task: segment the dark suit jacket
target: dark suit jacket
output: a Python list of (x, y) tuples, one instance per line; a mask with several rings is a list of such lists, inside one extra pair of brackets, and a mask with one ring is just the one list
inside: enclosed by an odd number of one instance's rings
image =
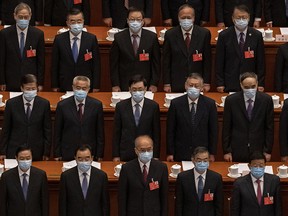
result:
[[(125, 7), (124, 2), (126, 0), (102, 0), (102, 17), (105, 18), (112, 18), (112, 23), (113, 27), (122, 29), (126, 27), (127, 27), (127, 23), (128, 11)], [(129, 7), (134, 7), (144, 12), (146, 18), (152, 18), (153, 14), (153, 0), (129, 0)]]
[(282, 44), (284, 45), (279, 46), (276, 57), (275, 70), (275, 89), (277, 92), (281, 92), (288, 93), (288, 43)]
[(207, 21), (208, 23), (210, 16), (210, 0), (188, 0), (186, 3), (186, 0), (161, 0), (161, 5), (162, 19), (164, 20), (168, 19), (172, 19), (172, 22), (173, 26), (177, 26), (179, 24), (178, 17), (178, 8), (184, 4), (188, 4), (192, 6), (195, 10), (195, 20), (194, 22), (196, 25), (200, 25), (200, 21)]
[(48, 188), (47, 177), (45, 172), (35, 167), (31, 167), (29, 181), (28, 191), (27, 196), (27, 200), (25, 201), (20, 180), (19, 176), (18, 167), (8, 170), (2, 174), (0, 182), (0, 216), (13, 216), (17, 215), (30, 216), (49, 216), (49, 209)]
[[(190, 215), (205, 216), (223, 216), (223, 201), (224, 197), (223, 193), (222, 176), (214, 171), (207, 170), (204, 188), (202, 197), (200, 202), (199, 200), (195, 184), (194, 168), (193, 170), (188, 170), (181, 173), (177, 176), (176, 187), (176, 201), (175, 216), (186, 216)], [(213, 193), (213, 201), (204, 201), (204, 194), (210, 193), (208, 192)]]
[(285, 0), (271, 1), (273, 0), (264, 0), (263, 3), (264, 3), (264, 7), (263, 11), (265, 19), (265, 22), (270, 22), (271, 20), (274, 27), (278, 26), (280, 27), (287, 26), (286, 9)]
[[(136, 74), (140, 74), (144, 76), (148, 83), (148, 86), (153, 85), (157, 86), (160, 78), (160, 50), (158, 40), (156, 34), (144, 29), (142, 31), (137, 56), (135, 56), (131, 40), (130, 33), (128, 29), (127, 29), (114, 35), (115, 39), (112, 45), (110, 52), (110, 74), (111, 78), (112, 86), (120, 86), (122, 91), (128, 91), (129, 87), (128, 82), (131, 77)], [(143, 50), (145, 50), (145, 53), (149, 53), (149, 61), (139, 61), (139, 54), (143, 54)]]
[(43, 0), (1, 0), (0, 3), (0, 20), (2, 20), (2, 25), (10, 25), (15, 24), (14, 14), (14, 10), (16, 6), (22, 2), (28, 4), (30, 7), (32, 12), (32, 16), (30, 21), (30, 25), (35, 25), (35, 21), (41, 22), (42, 20), (43, 22)]
[(215, 11), (216, 23), (219, 23), (224, 22), (227, 27), (234, 25), (232, 19), (232, 15), (234, 10), (234, 6), (242, 4), (246, 5), (249, 9), (250, 13), (250, 19), (249, 26), (253, 26), (254, 20), (256, 18), (261, 18), (262, 16), (262, 1), (260, 0), (215, 0)]
[[(28, 28), (24, 50), (23, 59), (21, 57), (17, 32), (15, 24), (11, 27), (3, 29), (0, 33), (0, 84), (6, 84), (6, 91), (20, 91), (20, 80), (23, 75), (30, 74), (34, 74), (37, 78), (38, 84), (43, 85), (44, 83), (45, 54), (44, 37), (44, 32), (34, 27), (30, 26)], [(32, 49), (36, 49), (36, 57), (27, 57), (27, 50)]]
[(110, 216), (110, 205), (108, 189), (107, 190), (108, 181), (107, 174), (101, 170), (91, 167), (91, 174), (87, 194), (85, 200), (83, 195), (80, 181), (77, 166), (66, 171), (61, 174), (60, 184), (59, 201), (59, 216), (93, 216), (97, 215), (102, 216)]
[[(144, 183), (142, 173), (138, 159), (137, 158), (123, 165), (120, 173), (118, 195), (118, 212), (119, 216), (168, 216), (168, 173), (167, 166), (163, 163), (159, 161), (152, 159), (150, 165), (146, 183)], [(153, 178), (153, 182), (158, 181), (159, 184), (159, 188), (151, 191), (149, 188), (149, 183), (151, 183)]]
[(134, 151), (135, 146), (134, 142), (136, 138), (140, 135), (149, 135), (153, 140), (153, 148), (154, 150), (153, 157), (158, 158), (160, 157), (160, 116), (159, 105), (155, 102), (149, 99), (145, 98), (138, 127), (137, 125), (136, 127), (131, 99), (131, 98), (125, 100), (118, 103), (116, 107), (114, 118), (114, 124), (113, 147), (113, 157), (120, 157), (121, 161), (128, 161), (133, 159), (136, 157), (135, 150)]
[(288, 156), (288, 100), (284, 100), (284, 104), (282, 108), (282, 111), (280, 115), (279, 135), (280, 155), (283, 157), (284, 156)]
[(192, 119), (191, 114), (189, 107), (187, 95), (185, 95), (178, 98), (173, 99), (170, 106), (168, 111), (167, 122), (167, 128), (166, 132), (167, 138), (167, 155), (174, 155), (174, 160), (177, 161), (187, 160), (191, 160), (191, 156), (195, 148), (199, 146), (203, 146), (207, 148), (210, 153), (214, 155), (217, 153), (217, 133), (218, 135), (217, 127), (218, 123), (217, 118), (217, 111), (215, 101), (205, 96), (200, 95), (198, 100), (196, 112), (195, 129), (193, 130), (191, 119)]
[[(246, 38), (243, 50), (245, 50), (241, 53), (236, 34), (234, 26), (231, 27), (221, 32), (219, 35), (216, 48), (216, 86), (225, 86), (225, 92), (233, 91), (237, 91), (241, 90), (239, 81), (239, 77), (241, 73), (248, 72), (253, 72), (257, 74), (258, 78), (259, 86), (264, 87), (265, 75), (265, 66), (264, 47), (263, 38), (261, 32), (252, 28), (248, 27)], [(245, 58), (244, 52), (249, 49), (254, 51), (254, 58)]]
[(243, 92), (241, 91), (226, 97), (225, 103), (223, 121), (223, 135), (222, 133), (223, 151), (224, 154), (231, 153), (233, 161), (244, 162), (248, 162), (250, 153), (255, 151), (259, 151), (271, 154), (274, 140), (274, 115), (273, 102), (271, 96), (261, 92), (257, 92), (252, 113), (252, 119), (249, 121), (244, 99)]
[[(45, 0), (44, 15), (44, 23), (46, 24), (50, 24), (53, 26), (66, 26), (66, 17), (68, 12), (72, 7), (72, 5), (68, 5), (68, 1), (66, 0)], [(73, 8), (77, 8), (82, 11), (84, 15), (85, 25), (90, 25), (90, 0), (82, 0), (82, 3), (78, 4), (73, 4)]]
[[(232, 216), (245, 216), (249, 215), (258, 216), (282, 216), (282, 211), (281, 207), (282, 205), (280, 189), (280, 182), (279, 177), (270, 174), (264, 173), (264, 184), (262, 200), (262, 204), (260, 206), (258, 203), (257, 197), (254, 189), (251, 175), (249, 174), (243, 177), (238, 178), (234, 183), (234, 186), (232, 194), (232, 204), (231, 208)], [(264, 197), (267, 197), (268, 192), (270, 197), (273, 197), (274, 204), (270, 205), (264, 205)]]
[(87, 96), (84, 107), (84, 113), (82, 118), (82, 122), (80, 122), (78, 115), (75, 101), (74, 96), (72, 96), (59, 102), (57, 105), (55, 120), (55, 148), (54, 157), (62, 157), (63, 160), (73, 160), (75, 151), (79, 146), (83, 144), (89, 144), (92, 148), (92, 155), (96, 158), (102, 158), (104, 153), (104, 125), (103, 110), (102, 103), (96, 99)]
[[(98, 43), (96, 36), (90, 33), (82, 31), (81, 41), (77, 63), (74, 62), (70, 40), (69, 31), (56, 36), (54, 41), (52, 53), (52, 88), (60, 87), (60, 91), (72, 91), (72, 86), (73, 78), (78, 75), (87, 76), (91, 81), (91, 88), (98, 89), (100, 88), (100, 57)], [(92, 52), (92, 59), (85, 61), (84, 56), (87, 52)]]
[(49, 101), (43, 98), (36, 96), (34, 100), (33, 108), (29, 119), (27, 119), (26, 112), (23, 101), (23, 97), (22, 95), (11, 99), (7, 101), (5, 110), (4, 115), (4, 123), (0, 139), (1, 147), (0, 149), (1, 155), (6, 155), (7, 158), (14, 159), (17, 148), (21, 146), (29, 146), (32, 150), (33, 160), (42, 160), (43, 156), (50, 156), (51, 140), (51, 126), (50, 105)]
[[(201, 74), (204, 80), (204, 83), (210, 83), (211, 75), (211, 48), (210, 44), (211, 36), (210, 31), (206, 29), (195, 25), (192, 32), (190, 45), (189, 52), (188, 52), (180, 26), (171, 29), (167, 31), (165, 35), (165, 39), (163, 47), (163, 80), (164, 84), (171, 84), (172, 90), (174, 92), (185, 92), (184, 84), (188, 75), (194, 72)], [(203, 61), (193, 61), (193, 55), (196, 54), (196, 50), (202, 54)]]

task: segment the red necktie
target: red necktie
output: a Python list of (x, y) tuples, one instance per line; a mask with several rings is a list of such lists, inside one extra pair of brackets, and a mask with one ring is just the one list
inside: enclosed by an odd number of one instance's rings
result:
[(260, 184), (261, 180), (257, 179), (256, 181), (257, 185), (257, 198), (259, 205), (261, 205), (262, 197), (261, 188)]
[(187, 48), (187, 50), (189, 50), (190, 44), (190, 40), (191, 42), (190, 37), (190, 33), (185, 33), (186, 37), (185, 39), (185, 43)]
[(83, 103), (79, 103), (81, 104), (78, 104), (79, 109), (78, 110), (79, 120), (82, 121), (83, 113)]
[(138, 35), (137, 34), (134, 34), (132, 35), (133, 39), (132, 44), (135, 56), (137, 55), (138, 50), (138, 46), (137, 39)]
[(145, 163), (143, 166), (143, 180), (146, 184), (147, 178), (147, 174), (148, 176), (147, 171)]

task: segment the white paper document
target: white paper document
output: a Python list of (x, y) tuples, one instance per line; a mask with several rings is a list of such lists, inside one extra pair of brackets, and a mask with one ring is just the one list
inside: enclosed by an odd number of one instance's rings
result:
[(166, 93), (165, 96), (167, 98), (175, 99), (176, 98), (184, 95), (184, 93)]
[[(244, 173), (246, 173), (250, 172), (250, 170), (248, 166), (248, 163), (241, 163), (237, 164), (238, 166), (238, 172), (242, 174), (244, 170)], [(265, 173), (273, 174), (273, 167), (271, 166), (265, 166)]]
[(156, 29), (155, 27), (144, 27), (142, 28), (148, 30), (157, 34)]
[(192, 161), (182, 161), (182, 170), (185, 171), (191, 169), (195, 168), (194, 167), (194, 163), (193, 165)]
[(18, 166), (17, 160), (15, 159), (4, 159), (4, 165), (5, 169), (10, 169), (15, 167)]
[[(131, 97), (131, 93), (129, 92), (112, 92), (112, 97), (120, 97), (120, 100), (124, 100), (129, 98)], [(145, 96), (147, 98), (153, 100), (154, 96), (154, 95), (155, 94), (150, 91), (146, 91)]]
[(288, 28), (282, 28), (284, 27), (280, 28), (280, 31), (282, 35), (288, 35)]
[(10, 91), (9, 96), (10, 99), (18, 96), (23, 94), (23, 92), (11, 92)]
[[(63, 162), (62, 172), (63, 171), (65, 171), (76, 166), (77, 165), (76, 160), (74, 160), (67, 162)], [(101, 169), (101, 163), (93, 161), (92, 164), (92, 166), (96, 168)]]

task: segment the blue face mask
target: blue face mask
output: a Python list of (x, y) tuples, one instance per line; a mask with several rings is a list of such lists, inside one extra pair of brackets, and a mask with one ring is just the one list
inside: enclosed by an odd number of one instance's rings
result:
[(204, 172), (208, 169), (209, 165), (209, 162), (202, 161), (200, 162), (196, 162), (194, 163), (195, 167), (195, 168), (199, 173), (203, 173)]
[(35, 98), (37, 94), (37, 90), (32, 90), (30, 91), (23, 91), (23, 95), (24, 97), (27, 101), (31, 101)]
[(240, 18), (242, 19), (236, 19), (235, 18), (234, 23), (237, 29), (241, 31), (245, 30), (248, 25), (248, 19), (244, 19)]
[(129, 21), (128, 23), (130, 30), (134, 33), (138, 33), (142, 27), (142, 21), (139, 21), (141, 22), (134, 20), (136, 21)]
[(132, 92), (131, 93), (132, 97), (135, 102), (138, 103), (142, 101), (144, 97), (145, 94), (144, 91), (134, 91)]
[(19, 168), (23, 171), (28, 171), (26, 170), (30, 169), (32, 162), (32, 160), (18, 160), (18, 164)]
[(81, 101), (80, 102), (84, 100), (87, 96), (87, 92), (83, 90), (74, 90), (74, 95), (77, 101)]
[(78, 35), (83, 29), (83, 24), (71, 24), (70, 27), (70, 31), (71, 31), (73, 35)]
[(91, 161), (86, 161), (82, 162), (78, 161), (77, 164), (79, 170), (85, 173), (86, 172), (91, 168)]
[(186, 31), (188, 31), (192, 28), (193, 24), (193, 23), (192, 19), (179, 19), (180, 26)]
[(257, 179), (261, 178), (264, 174), (265, 168), (266, 167), (250, 167), (250, 171), (253, 176)]
[(243, 91), (246, 97), (249, 99), (253, 98), (256, 94), (257, 90), (258, 89), (243, 89)]
[(140, 152), (139, 155), (139, 160), (143, 163), (145, 164), (151, 160), (153, 156), (153, 151), (147, 151), (145, 152)]
[(16, 22), (17, 26), (21, 29), (26, 29), (28, 27), (29, 23), (30, 20), (21, 19), (17, 19)]
[(190, 87), (187, 89), (187, 93), (190, 99), (193, 100), (197, 99), (199, 97), (200, 93), (200, 89), (198, 89), (194, 87)]

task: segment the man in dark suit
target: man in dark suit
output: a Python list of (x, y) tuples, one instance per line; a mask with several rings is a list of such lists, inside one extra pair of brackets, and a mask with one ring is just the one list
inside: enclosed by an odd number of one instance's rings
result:
[(151, 19), (153, 15), (153, 0), (102, 0), (102, 13), (103, 21), (108, 27), (112, 27), (111, 26), (116, 28), (123, 29), (127, 27), (127, 17), (129, 13), (129, 8), (132, 7), (138, 8), (139, 10), (144, 11), (145, 15), (146, 15), (144, 19), (143, 20), (145, 25), (149, 25), (151, 23)]
[(274, 115), (273, 102), (271, 96), (261, 92), (257, 92), (258, 83), (256, 74), (251, 72), (247, 72), (241, 75), (240, 80), (242, 91), (236, 93), (228, 96), (225, 101), (223, 121), (223, 132), (222, 136), (224, 159), (226, 161), (249, 162), (249, 153), (256, 151), (260, 151), (264, 153), (267, 161), (270, 161), (273, 144), (274, 128)]
[(37, 80), (35, 76), (31, 74), (27, 74), (21, 78), (21, 88), (23, 95), (12, 98), (7, 101), (4, 114), (4, 122), (0, 142), (0, 158), (6, 158), (12, 159), (15, 157), (15, 153), (18, 147), (23, 146), (30, 147), (33, 154), (33, 160), (48, 160), (50, 156), (51, 140), (51, 127), (50, 104), (48, 100), (37, 96)]
[(28, 25), (31, 18), (31, 8), (27, 4), (21, 3), (15, 8), (14, 18), (16, 21), (16, 25), (13, 25), (0, 31), (0, 91), (20, 91), (20, 80), (23, 75), (28, 74), (33, 74), (37, 77), (39, 85), (39, 90), (43, 90), (44, 76), (44, 65), (45, 59), (44, 35), (43, 31)]
[(74, 8), (68, 13), (67, 20), (67, 25), (71, 30), (56, 36), (54, 42), (52, 52), (52, 68), (51, 66), (52, 74), (52, 85), (53, 91), (72, 91), (71, 85), (73, 78), (78, 75), (87, 76), (91, 81), (91, 88), (94, 92), (99, 91), (100, 87), (100, 57), (98, 43), (96, 36), (92, 34), (81, 30), (83, 29), (84, 17), (82, 12), (76, 8)]
[(44, 21), (45, 25), (50, 26), (50, 25), (55, 26), (65, 26), (66, 24), (66, 16), (68, 12), (74, 8), (79, 10), (83, 12), (83, 24), (85, 19), (85, 25), (90, 25), (90, 0), (45, 0), (44, 15)]
[(0, 216), (13, 216), (17, 215), (34, 216), (49, 216), (49, 210), (48, 186), (46, 173), (44, 171), (32, 166), (31, 167), (32, 159), (32, 153), (30, 148), (24, 147), (19, 147), (16, 152), (16, 159), (18, 163), (18, 166), (4, 172), (1, 177), (0, 184)]
[(231, 19), (234, 9), (234, 7), (241, 4), (246, 6), (250, 12), (250, 19), (249, 26), (253, 26), (257, 28), (260, 26), (260, 23), (262, 15), (262, 1), (260, 0), (215, 0), (215, 15), (217, 26), (222, 28), (227, 27), (233, 26), (234, 24)]
[(11, 25), (15, 24), (15, 20), (13, 15), (15, 7), (19, 4), (22, 3), (26, 3), (31, 9), (32, 14), (31, 17), (30, 24), (33, 25), (39, 25), (43, 20), (43, 0), (0, 0), (0, 21), (2, 21), (2, 25)]
[(193, 24), (195, 19), (195, 11), (190, 5), (184, 4), (179, 9), (178, 17), (180, 25), (171, 29), (166, 32), (163, 48), (163, 74), (164, 92), (181, 92), (185, 91), (183, 83), (185, 82), (187, 76), (191, 73), (200, 73), (204, 80), (204, 91), (209, 91), (210, 87), (211, 61), (211, 48), (210, 44), (211, 36), (210, 31), (206, 29)]
[(272, 175), (264, 172), (266, 159), (262, 152), (255, 152), (250, 155), (249, 165), (250, 173), (245, 176), (238, 178), (234, 183), (232, 194), (231, 216), (244, 216), (248, 215), (263, 216), (282, 216), (282, 204), (280, 188), (280, 180), (278, 176)]
[(194, 151), (192, 156), (192, 160), (195, 166), (192, 170), (188, 170), (178, 174), (176, 184), (176, 202), (175, 215), (178, 216), (194, 215), (205, 216), (223, 216), (223, 199), (224, 197), (223, 192), (222, 177), (220, 174), (208, 169), (209, 165), (209, 153), (206, 147), (197, 147)]
[(144, 13), (138, 9), (130, 7), (127, 21), (129, 28), (119, 33), (115, 34), (113, 43), (110, 52), (110, 73), (112, 85), (112, 91), (128, 91), (129, 87), (128, 82), (131, 77), (136, 74), (142, 74), (147, 81), (150, 91), (155, 92), (157, 91), (157, 87), (160, 77), (160, 50), (158, 40), (156, 34), (142, 28), (143, 24)]
[(280, 0), (276, 1), (268, 0), (264, 0), (264, 6), (263, 11), (267, 27), (283, 27), (288, 26), (288, 13), (287, 8), (288, 6), (286, 2), (288, 1), (284, 0)]
[(280, 152), (281, 160), (284, 162), (288, 162), (288, 99), (285, 99), (284, 102), (280, 116), (279, 131), (279, 140)]
[(281, 45), (280, 45), (277, 52), (275, 66), (275, 89), (277, 92), (281, 92), (288, 93), (288, 43), (286, 43)]
[(123, 165), (120, 173), (118, 195), (118, 212), (119, 216), (168, 216), (168, 173), (167, 166), (163, 163), (157, 160), (152, 159), (153, 157), (153, 140), (148, 136), (138, 136), (135, 141), (135, 151), (138, 157)]
[(222, 31), (219, 35), (216, 48), (216, 83), (218, 92), (232, 92), (241, 90), (239, 83), (239, 75), (247, 71), (256, 73), (258, 75), (259, 87), (259, 91), (264, 91), (265, 71), (264, 45), (263, 40), (262, 33), (255, 29), (247, 26), (250, 18), (250, 17), (248, 8), (244, 5), (240, 5), (235, 7), (232, 18), (235, 26), (232, 26), (227, 29)]
[(210, 160), (214, 162), (217, 151), (217, 137), (218, 133), (217, 128), (218, 122), (216, 105), (214, 100), (200, 94), (203, 89), (203, 79), (199, 74), (191, 73), (185, 83), (185, 87), (187, 94), (172, 100), (168, 111), (166, 135), (167, 135), (167, 161), (177, 161), (190, 160), (194, 149), (199, 146), (203, 146), (207, 148), (210, 154)]
[(159, 158), (160, 154), (160, 114), (159, 105), (154, 101), (144, 97), (145, 93), (147, 89), (147, 83), (142, 75), (134, 75), (129, 81), (129, 90), (132, 97), (118, 103), (117, 102), (114, 118), (113, 152), (113, 161), (128, 161), (134, 159), (136, 156), (134, 149), (135, 145), (134, 144), (134, 139), (140, 135), (148, 135), (152, 138), (154, 145), (153, 144), (154, 156), (155, 158)]
[(101, 170), (91, 166), (93, 159), (92, 151), (91, 147), (87, 145), (83, 145), (76, 149), (75, 159), (77, 163), (77, 166), (66, 171), (61, 174), (60, 182), (59, 203), (59, 216), (93, 216), (97, 215), (102, 216), (110, 216), (110, 211), (109, 194), (107, 190), (108, 185), (108, 181), (107, 174)]
[(73, 81), (73, 86), (74, 96), (72, 96), (59, 102), (57, 105), (55, 120), (55, 146), (54, 159), (61, 159), (65, 161), (69, 160), (73, 160), (75, 151), (80, 144), (87, 144), (91, 146), (93, 155), (97, 160), (101, 160), (103, 158), (104, 148), (104, 127), (103, 108), (102, 104), (99, 100), (86, 96), (90, 88), (90, 79), (84, 76), (76, 76)]
[(187, 0), (189, 1), (183, 0), (161, 0), (161, 5), (162, 19), (164, 20), (164, 24), (170, 26), (175, 26), (179, 25), (178, 14), (178, 9), (179, 9), (181, 5), (188, 4), (192, 6), (194, 8), (195, 12), (195, 19), (194, 23), (197, 25), (203, 25), (208, 22), (209, 22), (210, 14), (210, 0)]

